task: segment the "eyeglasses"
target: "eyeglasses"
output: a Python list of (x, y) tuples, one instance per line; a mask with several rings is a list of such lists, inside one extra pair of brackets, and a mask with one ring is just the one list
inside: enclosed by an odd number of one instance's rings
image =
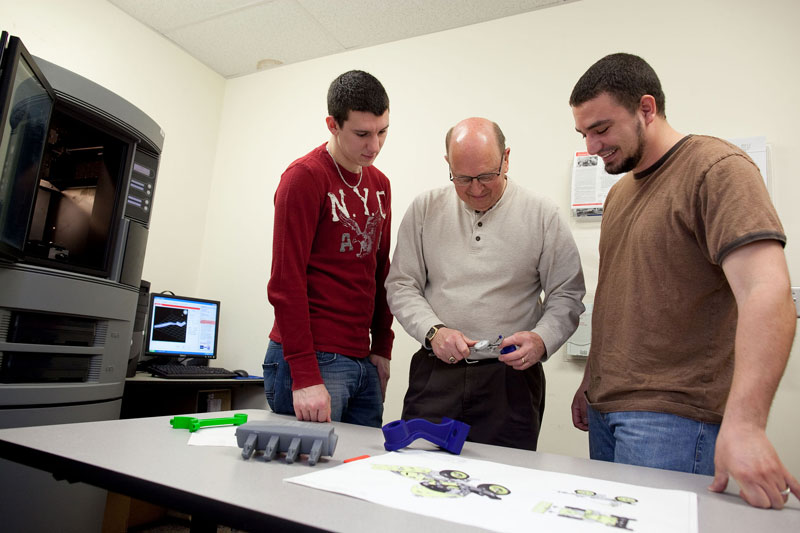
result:
[(498, 171), (496, 172), (487, 173), (472, 177), (468, 176), (455, 176), (452, 174), (452, 170), (449, 170), (450, 179), (457, 187), (468, 187), (472, 182), (472, 180), (478, 180), (480, 183), (485, 185), (490, 183), (502, 174), (502, 168), (505, 157), (503, 153)]

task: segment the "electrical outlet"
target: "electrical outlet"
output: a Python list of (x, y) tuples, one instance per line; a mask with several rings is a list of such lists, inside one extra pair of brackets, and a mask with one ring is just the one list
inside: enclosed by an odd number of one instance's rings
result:
[(795, 306), (796, 311), (796, 315), (800, 318), (800, 287), (791, 287), (792, 296)]

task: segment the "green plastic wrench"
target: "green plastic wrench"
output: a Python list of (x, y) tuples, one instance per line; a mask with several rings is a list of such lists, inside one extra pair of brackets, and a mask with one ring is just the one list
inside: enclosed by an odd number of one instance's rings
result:
[(173, 429), (188, 429), (191, 433), (202, 427), (225, 425), (231, 424), (238, 426), (247, 422), (247, 414), (241, 413), (236, 413), (232, 417), (201, 419), (195, 417), (181, 416), (177, 416), (170, 419), (170, 423)]

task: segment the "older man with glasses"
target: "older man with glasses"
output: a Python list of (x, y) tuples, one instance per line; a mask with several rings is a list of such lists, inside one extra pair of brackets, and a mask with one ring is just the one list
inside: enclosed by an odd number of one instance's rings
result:
[(439, 423), (443, 416), (471, 424), (468, 440), (535, 451), (545, 403), (545, 379), (541, 362), (556, 351), (576, 329), (585, 290), (579, 254), (571, 233), (552, 203), (530, 193), (507, 178), (510, 150), (505, 145), (505, 137), (497, 124), (482, 118), (468, 118), (450, 129), (445, 138), (451, 185), (423, 193), (415, 199), (401, 223), (392, 264), (386, 285), (390, 309), (406, 331), (423, 345), (412, 360), (402, 419), (422, 418)]

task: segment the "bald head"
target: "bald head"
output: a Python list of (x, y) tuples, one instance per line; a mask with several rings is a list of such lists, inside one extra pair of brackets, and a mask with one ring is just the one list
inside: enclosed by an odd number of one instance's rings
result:
[(496, 144), (499, 155), (505, 151), (505, 137), (499, 126), (496, 123), (484, 118), (477, 117), (473, 117), (462, 120), (449, 130), (446, 135), (446, 151), (449, 157), (451, 152), (451, 148), (455, 146), (459, 149), (466, 150), (470, 150), (484, 147), (488, 144)]
[(502, 196), (505, 189), (509, 149), (505, 148), (505, 138), (497, 124), (484, 118), (468, 118), (458, 123), (447, 133), (446, 140), (447, 154), (445, 158), (450, 168), (450, 174), (458, 197), (473, 210), (483, 212), (494, 206)]

